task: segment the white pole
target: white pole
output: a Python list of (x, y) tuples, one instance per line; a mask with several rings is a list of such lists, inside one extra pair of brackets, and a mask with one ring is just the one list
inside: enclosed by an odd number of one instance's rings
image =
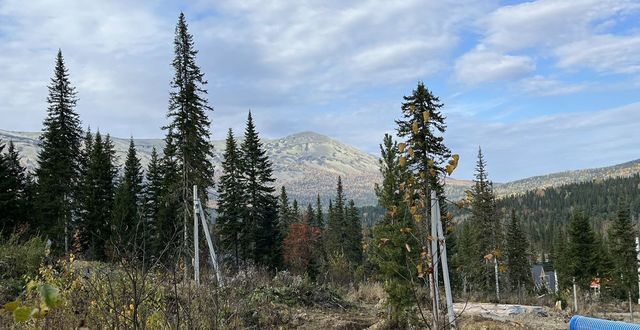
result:
[(217, 257), (213, 245), (208, 226), (205, 219), (205, 214), (203, 210), (199, 198), (197, 202), (198, 202), (199, 214), (201, 215), (201, 219), (203, 228), (207, 242), (210, 253), (210, 255), (214, 268), (218, 282), (219, 286), (224, 286), (224, 282), (217, 259)]
[(438, 263), (438, 259), (441, 257), (438, 251), (438, 239), (437, 224), (441, 222), (440, 218), (439, 201), (438, 203), (436, 192), (432, 190), (431, 195), (431, 241), (432, 263), (434, 288), (436, 308), (440, 312), (439, 299), (439, 280)]
[(572, 280), (573, 284), (573, 290), (574, 306), (574, 310), (577, 314), (578, 310), (578, 305), (577, 298), (576, 287), (575, 278), (574, 276)]
[(494, 271), (495, 277), (496, 293), (496, 297), (499, 303), (500, 299), (500, 293), (499, 282), (499, 278), (498, 263), (497, 258), (494, 254)]
[[(432, 302), (432, 319), (433, 321), (432, 328), (438, 328), (438, 315), (439, 311), (438, 304), (438, 300), (436, 296), (436, 292), (434, 280), (434, 273), (430, 271), (428, 275), (429, 283), (430, 295)], [(435, 253), (433, 248), (433, 244), (428, 244), (427, 247), (428, 251), (427, 251), (431, 259), (428, 264), (432, 270), (434, 267), (434, 257)], [(426, 214), (425, 220), (424, 222), (426, 226), (426, 217), (430, 217), (431, 225), (433, 228), (433, 218), (430, 214)], [(432, 206), (431, 209), (433, 209), (433, 204), (431, 199), (430, 202)], [(434, 192), (432, 192), (433, 197)]]
[(448, 261), (445, 236), (443, 230), (442, 224), (440, 220), (440, 214), (439, 203), (436, 199), (436, 210), (438, 218), (437, 225), (437, 237), (441, 252), (441, 261), (443, 277), (445, 289), (445, 294), (447, 306), (447, 310), (449, 322), (450, 329), (456, 329), (455, 319), (455, 315), (453, 307), (453, 303), (448, 267)]
[(196, 285), (200, 285), (200, 280), (199, 257), (199, 250), (198, 219), (198, 208), (197, 185), (193, 185), (193, 208), (194, 224), (193, 228), (194, 242), (194, 274)]
[(638, 290), (639, 294), (638, 299), (638, 304), (640, 304), (640, 238), (636, 236), (635, 240), (636, 246), (637, 258), (638, 266), (637, 270), (638, 274)]

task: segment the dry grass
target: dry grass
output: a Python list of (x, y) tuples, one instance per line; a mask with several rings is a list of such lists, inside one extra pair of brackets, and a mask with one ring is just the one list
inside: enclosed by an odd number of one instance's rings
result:
[(365, 282), (358, 285), (357, 287), (350, 290), (347, 295), (347, 300), (354, 302), (363, 302), (376, 304), (386, 297), (386, 294), (383, 287), (382, 283), (378, 282)]

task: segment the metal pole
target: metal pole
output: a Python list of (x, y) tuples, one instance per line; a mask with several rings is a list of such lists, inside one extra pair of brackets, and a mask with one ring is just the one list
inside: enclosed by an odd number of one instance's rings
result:
[(631, 291), (628, 291), (628, 299), (630, 314), (630, 319), (632, 323), (634, 322), (633, 307), (632, 302)]
[[(432, 328), (437, 330), (438, 326), (438, 315), (439, 311), (438, 306), (438, 300), (436, 296), (436, 293), (434, 280), (434, 276), (433, 272), (429, 272), (428, 276), (429, 282), (430, 295), (432, 302), (432, 317), (433, 321)], [(427, 244), (428, 253), (431, 258), (429, 265), (432, 270), (434, 267), (434, 249), (432, 248), (433, 244)], [(427, 223), (426, 218), (431, 215), (427, 214), (424, 222), (426, 226)], [(430, 217), (431, 224), (433, 224), (433, 217)]]
[(578, 306), (577, 297), (576, 288), (575, 277), (572, 278), (573, 286), (573, 290), (574, 306), (574, 310), (577, 314), (578, 310)]
[(494, 270), (495, 278), (496, 292), (496, 296), (498, 303), (500, 300), (500, 293), (499, 282), (499, 278), (498, 263), (497, 258), (494, 254)]
[(638, 304), (640, 304), (640, 238), (636, 236), (635, 241), (636, 245), (637, 259), (638, 266), (637, 270), (638, 274), (638, 294), (639, 292), (638, 299)]
[(431, 195), (431, 241), (432, 263), (434, 288), (436, 308), (439, 314), (440, 309), (439, 302), (439, 283), (438, 260), (441, 256), (438, 252), (438, 241), (437, 224), (441, 222), (440, 219), (439, 204), (437, 198), (436, 192), (432, 190)]
[(443, 278), (444, 282), (445, 296), (447, 305), (447, 309), (449, 324), (450, 329), (456, 329), (455, 319), (455, 315), (453, 307), (453, 303), (452, 294), (449, 276), (448, 265), (448, 261), (446, 245), (446, 241), (441, 221), (440, 220), (440, 214), (439, 203), (436, 199), (436, 211), (438, 216), (437, 227), (437, 232), (438, 242), (440, 246), (441, 254), (441, 261)]
[(193, 221), (194, 219), (193, 227), (194, 233), (193, 231), (194, 239), (194, 274), (196, 286), (200, 284), (200, 280), (199, 257), (199, 247), (198, 218), (198, 208), (197, 185), (193, 185), (193, 212), (194, 216)]
[(212, 241), (209, 230), (208, 226), (205, 219), (205, 214), (203, 210), (199, 198), (198, 203), (199, 214), (201, 215), (201, 219), (203, 228), (207, 242), (210, 253), (211, 260), (215, 271), (219, 286), (224, 286), (224, 280), (222, 276), (220, 268), (218, 263), (217, 258)]

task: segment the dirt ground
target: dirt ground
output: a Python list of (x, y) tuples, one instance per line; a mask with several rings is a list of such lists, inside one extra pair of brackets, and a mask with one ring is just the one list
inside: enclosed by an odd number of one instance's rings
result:
[[(475, 303), (455, 304), (454, 309), (457, 313), (463, 312), (458, 321), (458, 329), (482, 330), (545, 329), (567, 329), (570, 315), (560, 312), (556, 312), (546, 307), (514, 305)], [(340, 329), (344, 330), (359, 329), (368, 329), (373, 330), (385, 328), (384, 324), (385, 314), (378, 304), (358, 304), (345, 310), (308, 310), (310, 309), (291, 311), (297, 329)]]

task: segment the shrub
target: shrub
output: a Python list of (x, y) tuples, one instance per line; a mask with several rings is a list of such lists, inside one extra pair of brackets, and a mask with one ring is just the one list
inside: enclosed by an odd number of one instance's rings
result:
[(20, 234), (13, 234), (8, 238), (0, 243), (0, 301), (7, 301), (16, 297), (25, 286), (26, 282), (25, 278), (35, 276), (45, 256), (45, 249), (46, 245), (43, 239), (39, 237), (34, 237), (24, 241)]

